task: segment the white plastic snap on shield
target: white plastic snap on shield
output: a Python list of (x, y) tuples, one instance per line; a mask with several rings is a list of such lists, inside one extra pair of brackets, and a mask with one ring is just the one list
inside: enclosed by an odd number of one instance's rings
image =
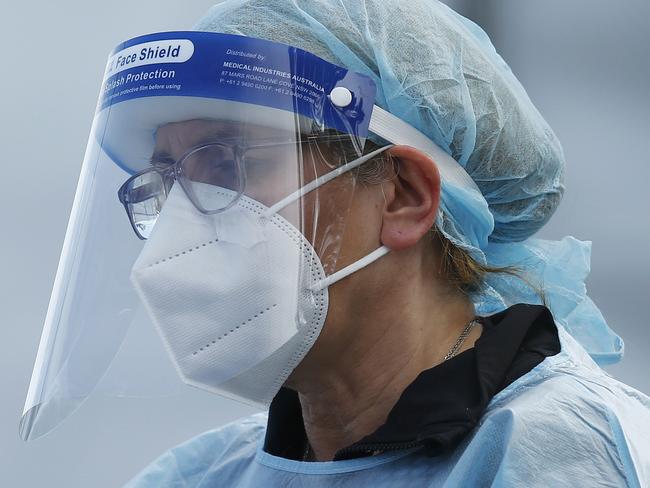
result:
[(332, 103), (336, 106), (342, 108), (349, 106), (352, 102), (352, 94), (350, 90), (342, 86), (338, 86), (333, 89), (330, 94), (330, 98)]

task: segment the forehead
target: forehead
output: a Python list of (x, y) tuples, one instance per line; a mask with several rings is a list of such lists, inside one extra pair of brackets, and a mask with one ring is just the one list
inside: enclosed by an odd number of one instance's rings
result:
[(194, 119), (185, 121), (169, 123), (159, 127), (155, 134), (156, 150), (172, 151), (186, 149), (194, 145), (209, 142), (216, 142), (234, 139), (246, 141), (265, 140), (281, 140), (292, 141), (298, 138), (296, 132), (288, 129), (272, 128), (251, 123), (247, 123), (217, 120)]
[[(193, 148), (201, 144), (218, 142), (242, 144), (249, 147), (258, 147), (257, 151), (270, 151), (269, 157), (280, 152), (285, 159), (291, 156), (311, 160), (322, 160), (328, 167), (335, 167), (359, 156), (357, 147), (352, 143), (349, 135), (339, 133), (333, 130), (324, 130), (310, 134), (302, 133), (294, 121), (290, 124), (278, 119), (278, 127), (271, 127), (254, 123), (206, 119), (192, 119), (183, 121), (168, 123), (160, 126), (155, 133), (155, 145), (150, 159), (159, 163), (168, 164), (176, 161)], [(296, 143), (301, 144), (303, 151), (297, 150)]]

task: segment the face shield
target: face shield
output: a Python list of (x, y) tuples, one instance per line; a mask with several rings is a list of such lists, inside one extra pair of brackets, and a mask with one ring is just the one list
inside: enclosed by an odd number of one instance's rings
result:
[[(174, 391), (181, 382), (264, 408), (317, 339), (328, 312), (328, 286), (389, 252), (384, 246), (346, 266), (338, 266), (341, 241), (355, 188), (354, 170), (389, 147), (388, 141), (416, 146), (436, 159), (445, 183), (461, 191), (478, 192), (460, 166), (417, 131), (374, 105), (375, 84), (367, 77), (332, 64), (300, 49), (255, 38), (204, 32), (168, 32), (135, 38), (119, 45), (109, 57), (20, 426), (23, 439), (34, 439), (50, 431), (94, 391), (122, 395), (135, 388), (140, 395)], [(384, 142), (381, 148), (363, 151), (369, 132)]]

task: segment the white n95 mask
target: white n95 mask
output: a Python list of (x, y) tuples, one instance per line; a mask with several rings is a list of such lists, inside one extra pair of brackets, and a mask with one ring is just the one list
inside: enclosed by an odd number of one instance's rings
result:
[[(262, 204), (243, 195), (232, 208), (213, 215), (205, 215), (196, 210), (179, 185), (173, 185), (150, 237), (132, 268), (132, 282), (161, 336), (182, 380), (191, 385), (258, 405), (268, 405), (283, 383), (313, 345), (321, 330), (327, 314), (328, 300), (327, 286), (373, 261), (389, 251), (383, 247), (327, 278), (320, 259), (307, 239), (288, 221)], [(233, 191), (204, 184), (198, 191), (206, 192), (203, 197), (230, 202), (233, 198)]]

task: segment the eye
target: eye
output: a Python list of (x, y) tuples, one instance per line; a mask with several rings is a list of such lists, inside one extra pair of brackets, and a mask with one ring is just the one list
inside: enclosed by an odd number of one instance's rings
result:
[(241, 180), (235, 158), (231, 148), (219, 145), (213, 145), (204, 147), (192, 153), (182, 161), (182, 172), (185, 178), (192, 182), (205, 183), (237, 191), (241, 185)]

